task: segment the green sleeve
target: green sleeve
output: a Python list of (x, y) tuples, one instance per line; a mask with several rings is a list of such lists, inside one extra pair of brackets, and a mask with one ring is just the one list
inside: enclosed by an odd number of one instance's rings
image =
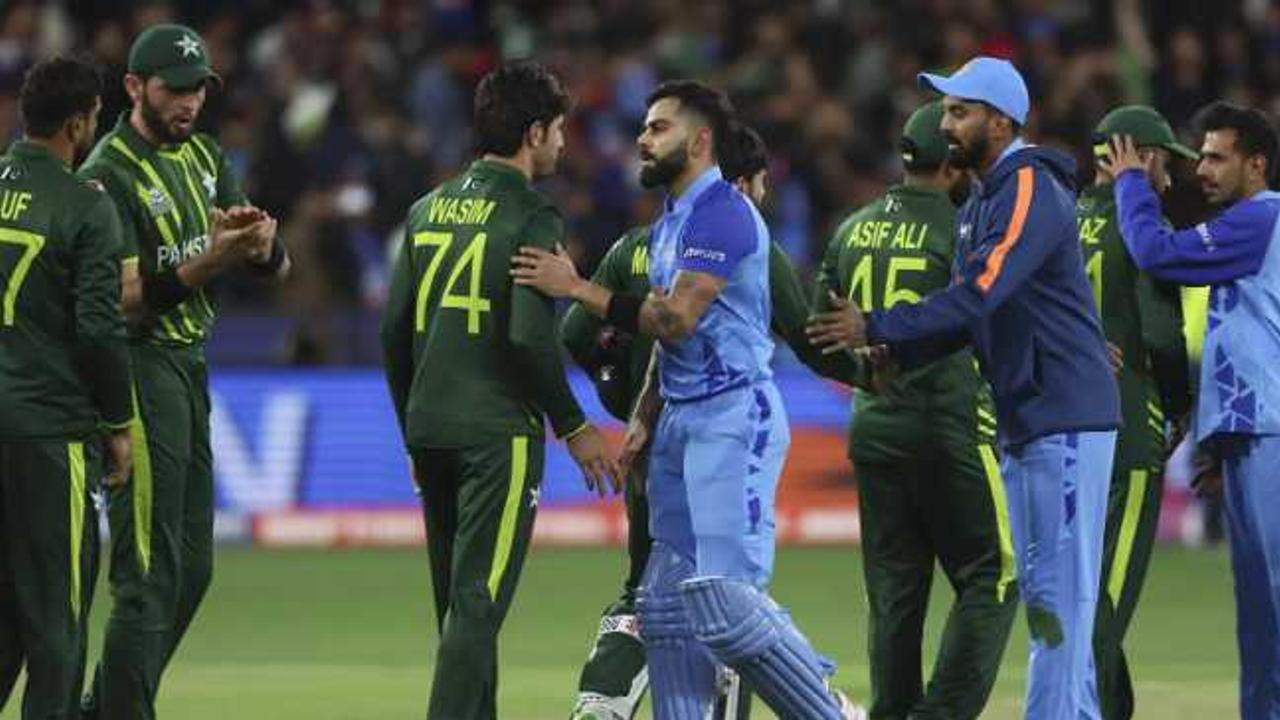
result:
[[(799, 327), (790, 330), (779, 327), (779, 292), (775, 278), (791, 276), (781, 284), (793, 283), (791, 292), (803, 292), (789, 260), (775, 242), (770, 259), (770, 277), (775, 315), (774, 328), (788, 343), (801, 361), (817, 374), (846, 384), (860, 387), (868, 385), (864, 364), (848, 352), (823, 355), (820, 348), (812, 346), (804, 332), (803, 324), (809, 313), (817, 314), (831, 309), (830, 292), (844, 298), (846, 294), (839, 277), (838, 262), (841, 239), (846, 236), (847, 221), (838, 228), (825, 251), (814, 285), (811, 302)], [(774, 272), (777, 263), (785, 263), (786, 272)], [(786, 312), (794, 316), (798, 313), (790, 307)], [(793, 316), (789, 322), (796, 322)]]
[(1157, 281), (1146, 273), (1139, 273), (1137, 291), (1143, 340), (1149, 355), (1152, 373), (1159, 393), (1166, 418), (1172, 420), (1180, 418), (1189, 413), (1191, 405), (1190, 372), (1183, 329), (1183, 318), (1179, 290), (1177, 286)]
[(132, 381), (126, 343), (125, 323), (120, 309), (120, 223), (112, 202), (105, 193), (100, 193), (79, 221), (79, 226), (74, 235), (73, 278), (76, 345), (78, 363), (101, 420), (110, 427), (121, 428), (133, 419)]
[[(560, 325), (560, 340), (577, 364), (590, 372), (594, 371), (592, 359), (595, 355), (594, 350), (600, 330), (604, 327), (605, 322), (588, 311), (577, 302), (572, 302)], [(591, 282), (618, 292), (626, 287), (625, 276), (620, 277), (619, 267), (626, 259), (626, 250), (632, 243), (628, 242), (631, 236), (628, 234), (618, 239), (611, 247), (597, 267)]]
[(414, 298), (413, 287), (414, 275), (412, 266), (413, 250), (407, 229), (392, 270), (387, 302), (382, 317), (380, 331), (385, 373), (392, 401), (402, 433), (405, 429), (405, 413), (413, 376), (413, 324)]
[(106, 165), (102, 163), (83, 166), (79, 172), (80, 177), (87, 181), (95, 181), (100, 184), (112, 200), (111, 204), (118, 219), (119, 233), (119, 260), (139, 257), (139, 242), (137, 236), (136, 224), (131, 216), (131, 209), (130, 197), (126, 181), (121, 178)]
[[(562, 437), (580, 428), (585, 422), (585, 416), (569, 388), (556, 340), (555, 307), (553, 299), (527, 286), (513, 285), (508, 339), (513, 349), (513, 360), (527, 378), (535, 401), (548, 418), (557, 437)], [(563, 221), (556, 210), (548, 206), (537, 211), (517, 237), (524, 238), (527, 244), (552, 250), (564, 235)]]

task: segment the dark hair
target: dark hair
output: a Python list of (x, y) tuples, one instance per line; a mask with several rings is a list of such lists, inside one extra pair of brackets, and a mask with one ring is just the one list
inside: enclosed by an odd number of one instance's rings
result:
[(101, 85), (99, 75), (94, 65), (82, 60), (64, 57), (56, 57), (36, 64), (26, 74), (19, 94), (20, 110), (26, 133), (31, 137), (48, 138), (58, 133), (69, 119), (78, 114), (91, 114), (100, 95)]
[(750, 181), (754, 176), (767, 167), (768, 162), (766, 145), (757, 132), (749, 126), (734, 121), (730, 126), (727, 140), (722, 144), (721, 153), (718, 159), (722, 174), (725, 180), (731, 183), (740, 180)]
[(701, 82), (693, 80), (676, 80), (662, 83), (648, 97), (646, 103), (648, 107), (665, 98), (674, 98), (680, 102), (681, 109), (690, 111), (702, 118), (712, 130), (714, 155), (718, 160), (722, 158), (735, 112), (728, 98), (723, 92)]
[(1211, 131), (1230, 129), (1236, 132), (1235, 147), (1246, 157), (1262, 154), (1266, 163), (1264, 174), (1268, 186), (1272, 185), (1280, 165), (1280, 142), (1272, 125), (1267, 116), (1259, 110), (1244, 107), (1224, 101), (1216, 101), (1196, 113), (1195, 125), (1201, 135)]
[(483, 78), (476, 89), (474, 109), (474, 122), (477, 150), (480, 154), (491, 153), (506, 157), (514, 156), (521, 148), (526, 133), (533, 124), (548, 125), (558, 117), (567, 114), (571, 106), (571, 98), (556, 75), (540, 64), (529, 61), (515, 61), (502, 64)]

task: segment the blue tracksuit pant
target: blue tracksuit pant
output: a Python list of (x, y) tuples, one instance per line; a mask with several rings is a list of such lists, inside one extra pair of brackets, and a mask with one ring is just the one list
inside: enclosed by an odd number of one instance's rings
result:
[(1237, 613), (1237, 633), (1241, 672), (1240, 689), (1240, 717), (1244, 720), (1280, 720), (1280, 436), (1234, 436), (1231, 442), (1223, 444), (1225, 506), (1227, 513)]
[(778, 480), (790, 441), (788, 425), (780, 396), (771, 381), (727, 391), (705, 399), (666, 405), (656, 427), (648, 473), (651, 537), (693, 561), (697, 575), (726, 577), (764, 588), (772, 572), (775, 534), (774, 502)]
[(1107, 498), (1116, 436), (1115, 431), (1062, 433), (1045, 436), (1024, 444), (1005, 448), (1001, 465), (1008, 498), (1010, 520), (1022, 599), (1025, 603), (1031, 639), (1025, 718), (1036, 720), (1097, 720), (1100, 716), (1092, 651), (1092, 638), (1104, 536)]

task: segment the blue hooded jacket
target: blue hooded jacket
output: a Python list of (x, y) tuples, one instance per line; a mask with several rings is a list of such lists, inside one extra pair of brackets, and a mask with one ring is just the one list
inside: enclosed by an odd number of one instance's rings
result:
[(896, 360), (905, 368), (920, 366), (971, 343), (994, 393), (1001, 443), (1016, 446), (1058, 432), (1115, 430), (1120, 424), (1118, 391), (1082, 257), (1075, 214), (1074, 161), (1060, 151), (1028, 145), (1003, 157), (975, 189), (957, 217), (957, 238), (952, 285), (913, 304), (903, 304), (869, 314), (867, 330), (869, 344), (888, 344)]

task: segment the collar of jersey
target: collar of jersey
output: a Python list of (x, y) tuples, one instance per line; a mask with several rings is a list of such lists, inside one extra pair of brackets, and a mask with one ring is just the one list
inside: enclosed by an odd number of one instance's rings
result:
[(46, 159), (63, 165), (65, 164), (49, 150), (43, 146), (28, 140), (19, 140), (10, 147), (9, 153), (30, 158)]
[(675, 211), (678, 212), (690, 209), (699, 196), (715, 183), (723, 179), (722, 173), (718, 165), (713, 165), (701, 174), (679, 197), (674, 199), (669, 194), (666, 200), (665, 207), (668, 213)]
[(471, 167), (472, 171), (481, 169), (502, 175), (506, 175), (527, 185), (530, 180), (518, 169), (502, 163), (479, 158), (474, 160)]
[(144, 154), (149, 155), (162, 151), (176, 151), (179, 145), (172, 145), (154, 146), (143, 137), (132, 125), (130, 121), (130, 110), (125, 110), (121, 115), (116, 123), (115, 132), (129, 147), (133, 151), (140, 156)]
[(904, 182), (894, 185), (889, 189), (889, 193), (903, 195), (913, 195), (926, 197), (946, 199), (949, 203), (950, 201), (945, 191), (920, 185), (909, 185)]

